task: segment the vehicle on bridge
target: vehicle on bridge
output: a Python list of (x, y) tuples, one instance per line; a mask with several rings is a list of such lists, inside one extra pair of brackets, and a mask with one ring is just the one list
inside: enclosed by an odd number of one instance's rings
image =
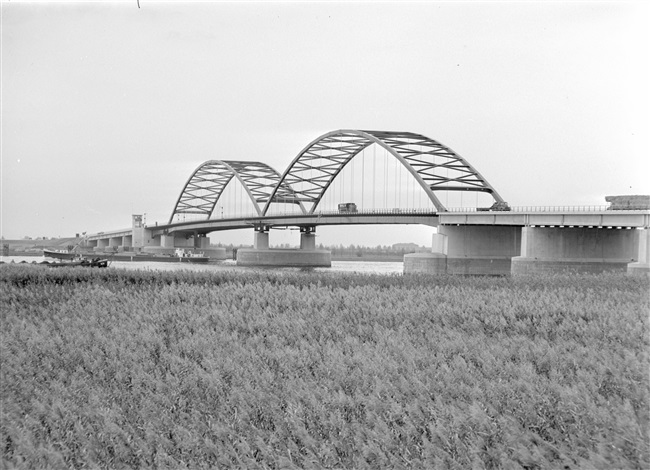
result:
[(491, 206), (487, 208), (477, 208), (477, 211), (511, 211), (511, 209), (507, 202), (501, 202), (497, 201)]
[(646, 195), (626, 195), (624, 196), (606, 196), (605, 200), (611, 204), (606, 210), (646, 210), (650, 209), (650, 196)]
[(341, 212), (350, 213), (354, 213), (358, 212), (357, 207), (355, 203), (339, 203), (338, 206), (338, 211)]

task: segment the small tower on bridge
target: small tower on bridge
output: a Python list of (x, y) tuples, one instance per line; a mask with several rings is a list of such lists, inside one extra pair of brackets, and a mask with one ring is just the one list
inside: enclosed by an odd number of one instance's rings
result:
[(146, 229), (144, 223), (144, 218), (142, 214), (132, 214), (132, 246), (135, 251), (142, 251), (143, 248), (149, 246), (155, 246), (151, 231)]

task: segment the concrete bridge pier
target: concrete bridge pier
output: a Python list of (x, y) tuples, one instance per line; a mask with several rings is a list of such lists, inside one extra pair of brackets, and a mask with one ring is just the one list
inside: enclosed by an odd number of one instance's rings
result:
[(130, 249), (133, 245), (133, 237), (132, 235), (130, 236), (124, 236), (122, 237), (121, 246), (125, 248), (125, 251), (129, 251)]
[(152, 254), (163, 255), (170, 255), (174, 254), (175, 248), (175, 238), (173, 234), (162, 234), (162, 235), (154, 237), (153, 243), (149, 243), (142, 247), (142, 251), (146, 253)]
[(122, 237), (110, 237), (109, 240), (108, 245), (109, 251), (118, 251), (118, 250), (121, 245), (122, 239)]
[(316, 242), (315, 227), (300, 228), (300, 250), (316, 250)]
[(254, 250), (269, 250), (269, 234), (268, 230), (260, 229), (256, 229), (254, 233)]
[(512, 258), (520, 254), (521, 240), (521, 227), (516, 226), (482, 225), (441, 225), (437, 230), (448, 237), (447, 269), (448, 274), (481, 275), (510, 275)]
[(643, 275), (650, 276), (650, 229), (646, 228), (647, 229), (636, 230), (638, 237), (638, 252), (636, 261), (628, 264), (627, 267), (627, 273), (633, 275)]
[(163, 234), (156, 238), (159, 243), (145, 247), (144, 251), (148, 253), (157, 254), (173, 255), (176, 251), (176, 249), (181, 248), (203, 254), (211, 259), (218, 260), (223, 260), (227, 258), (225, 248), (215, 247), (210, 247), (210, 238), (202, 234), (193, 233), (193, 235), (179, 234)]
[(193, 237), (193, 241), (195, 252), (202, 253), (207, 256), (212, 260), (225, 260), (227, 257), (226, 253), (226, 249), (222, 247), (212, 247), (210, 243), (210, 238), (204, 234), (195, 234)]
[(430, 253), (411, 253), (404, 255), (403, 266), (403, 270), (404, 274), (414, 274), (418, 273), (433, 274), (447, 274), (447, 268), (448, 238), (446, 234), (436, 233), (432, 235), (432, 249)]
[(300, 227), (301, 237), (300, 249), (278, 249), (269, 247), (269, 226), (260, 226), (255, 228), (254, 245), (253, 249), (247, 248), (240, 248), (237, 252), (237, 266), (244, 266), (273, 267), (331, 267), (331, 252), (327, 250), (320, 250), (316, 249), (315, 237), (315, 227)]
[(107, 238), (104, 238), (96, 240), (96, 243), (93, 249), (96, 252), (104, 252), (109, 243), (109, 239)]
[(454, 274), (467, 275), (509, 275), (511, 271), (511, 259), (520, 253), (521, 228), (517, 226), (481, 225), (440, 225), (432, 240), (432, 252), (407, 254), (404, 258), (404, 273)]
[(531, 226), (522, 228), (522, 243), (521, 256), (512, 259), (512, 274), (555, 272), (599, 273), (608, 271), (621, 272), (628, 272), (628, 266), (632, 264), (632, 272), (637, 264), (642, 271), (644, 265), (643, 261), (639, 262), (641, 250), (640, 238), (647, 238), (647, 230), (597, 227), (536, 227)]

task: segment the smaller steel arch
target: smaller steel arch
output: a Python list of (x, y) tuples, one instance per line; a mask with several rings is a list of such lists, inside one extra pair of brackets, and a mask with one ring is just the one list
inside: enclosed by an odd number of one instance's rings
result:
[(280, 181), (281, 175), (273, 168), (263, 162), (244, 161), (208, 160), (197, 167), (186, 182), (177, 200), (169, 220), (170, 225), (175, 216), (181, 214), (194, 214), (205, 215), (207, 220), (211, 217), (215, 207), (225, 188), (234, 177), (242, 184), (255, 208), (258, 215), (262, 215), (262, 206), (266, 205), (272, 197), (283, 202), (291, 202), (299, 204), (304, 213), (304, 207), (296, 201), (293, 193), (290, 187)]

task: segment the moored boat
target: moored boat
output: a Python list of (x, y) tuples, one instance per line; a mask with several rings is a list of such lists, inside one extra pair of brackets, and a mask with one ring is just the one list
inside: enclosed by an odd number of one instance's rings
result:
[(177, 258), (179, 262), (200, 263), (206, 263), (209, 261), (209, 257), (206, 256), (202, 253), (195, 253), (185, 250), (181, 248), (177, 248), (175, 251), (174, 258)]
[[(105, 253), (98, 252), (93, 254), (105, 258), (111, 262), (152, 262), (175, 263), (181, 262), (186, 263), (206, 263), (210, 262), (211, 258), (202, 252), (194, 253), (188, 249), (179, 248), (171, 253), (152, 253), (128, 251)], [(88, 256), (86, 253), (80, 256)]]
[(90, 267), (105, 268), (109, 266), (109, 262), (108, 259), (93, 258), (93, 259), (81, 258), (76, 260), (57, 262), (49, 262), (45, 261), (40, 264), (45, 264), (49, 267)]
[(59, 250), (43, 249), (43, 254), (45, 257), (62, 260), (72, 260), (79, 257), (80, 255), (74, 252), (68, 251)]

